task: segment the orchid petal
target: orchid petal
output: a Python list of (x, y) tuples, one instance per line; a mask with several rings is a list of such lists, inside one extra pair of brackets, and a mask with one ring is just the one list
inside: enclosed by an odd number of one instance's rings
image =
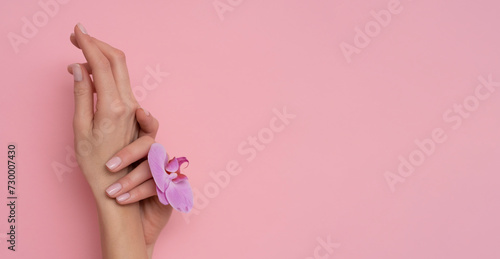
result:
[(170, 204), (169, 203), (164, 192), (162, 192), (157, 186), (156, 189), (159, 201), (163, 204), (166, 205)]
[(168, 178), (164, 168), (165, 161), (168, 161), (168, 157), (166, 152), (163, 146), (159, 143), (155, 143), (151, 145), (148, 155), (148, 161), (151, 172), (157, 187), (164, 190), (168, 185)]
[(184, 180), (177, 183), (171, 182), (165, 192), (167, 200), (168, 200), (172, 207), (179, 211), (187, 213), (192, 209), (193, 205), (193, 194), (190, 185), (188, 181)]
[(174, 157), (174, 158), (167, 163), (166, 162), (165, 169), (166, 171), (170, 173), (172, 173), (177, 172), (179, 168), (179, 164), (177, 158)]
[(187, 176), (183, 174), (181, 174), (179, 173), (176, 178), (172, 179), (172, 182), (176, 183), (180, 183), (178, 182), (183, 181), (188, 180)]
[(185, 157), (181, 157), (177, 158), (179, 165), (180, 168), (184, 162), (185, 164), (187, 161), (188, 165), (186, 166), (187, 168), (189, 164), (189, 160)]
[(168, 179), (171, 180), (175, 179), (178, 175), (177, 173), (171, 173), (167, 175)]

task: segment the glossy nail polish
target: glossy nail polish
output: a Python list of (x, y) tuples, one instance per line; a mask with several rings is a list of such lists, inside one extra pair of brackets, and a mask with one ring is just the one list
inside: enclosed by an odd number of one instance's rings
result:
[(111, 196), (115, 194), (121, 190), (122, 189), (122, 185), (119, 183), (115, 183), (113, 184), (106, 189), (107, 194)]
[(122, 202), (130, 198), (130, 194), (129, 193), (125, 193), (121, 195), (116, 198), (117, 201)]
[(74, 81), (82, 81), (83, 77), (82, 76), (82, 72), (81, 68), (79, 64), (72, 64), (71, 66), (73, 75), (74, 77)]
[(81, 31), (83, 34), (88, 34), (84, 26), (80, 23), (78, 23), (77, 26)]
[(116, 168), (120, 165), (122, 161), (121, 158), (117, 157), (113, 157), (113, 158), (109, 160), (106, 164), (107, 167), (111, 170)]

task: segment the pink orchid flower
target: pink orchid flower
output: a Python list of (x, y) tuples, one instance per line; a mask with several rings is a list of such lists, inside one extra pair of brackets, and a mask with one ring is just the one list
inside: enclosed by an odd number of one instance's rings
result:
[(162, 145), (158, 143), (154, 143), (150, 148), (148, 155), (149, 166), (156, 185), (156, 189), (160, 203), (166, 205), (170, 204), (176, 210), (187, 213), (193, 208), (193, 194), (187, 176), (180, 173), (180, 166), (185, 162), (190, 163), (185, 157), (174, 158), (169, 161), (166, 151)]

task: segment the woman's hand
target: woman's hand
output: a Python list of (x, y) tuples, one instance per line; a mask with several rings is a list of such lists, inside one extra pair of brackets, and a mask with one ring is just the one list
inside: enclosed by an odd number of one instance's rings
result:
[(140, 162), (132, 171), (109, 186), (106, 190), (107, 195), (112, 198), (115, 198), (117, 203), (124, 205), (134, 203), (139, 201), (140, 205), (142, 223), (144, 231), (144, 237), (149, 255), (151, 257), (157, 238), (161, 231), (168, 221), (172, 212), (172, 207), (169, 205), (163, 205), (158, 198), (154, 181), (146, 158), (151, 145), (156, 142), (154, 139), (158, 130), (159, 125), (157, 120), (151, 115), (139, 108), (135, 114), (140, 126), (139, 138), (121, 150), (116, 153), (107, 165), (108, 169), (112, 172), (117, 172), (137, 162)]
[[(70, 69), (74, 76), (75, 110), (73, 125), (74, 129), (76, 155), (78, 163), (93, 190), (99, 192), (115, 178), (102, 173), (106, 171), (104, 165), (116, 152), (136, 139), (138, 135), (138, 128), (135, 116), (136, 110), (139, 106), (131, 90), (125, 58), (123, 52), (112, 47), (107, 44), (84, 33), (79, 28), (75, 30), (76, 36), (72, 35), (71, 39), (74, 44), (81, 49), (88, 63), (83, 65), (77, 64), (70, 65)], [(94, 100), (93, 95), (94, 89), (97, 94), (96, 109), (94, 113)], [(92, 75), (92, 80), (89, 75), (90, 71)], [(122, 174), (126, 173), (125, 169)]]
[[(124, 167), (114, 174), (109, 173), (104, 165), (118, 151), (132, 142), (138, 137), (139, 131), (135, 115), (138, 105), (131, 91), (124, 53), (101, 41), (89, 36), (81, 24), (77, 24), (70, 38), (71, 42), (77, 47), (81, 49), (88, 63), (71, 65), (68, 69), (74, 76), (74, 89), (75, 109), (73, 125), (74, 129), (76, 155), (78, 163), (94, 194), (97, 206), (101, 236), (101, 243), (103, 258), (148, 258), (139, 205), (135, 204), (120, 206), (104, 194), (105, 189), (112, 183), (127, 174), (128, 168)], [(94, 109), (94, 91), (97, 95), (97, 102)]]

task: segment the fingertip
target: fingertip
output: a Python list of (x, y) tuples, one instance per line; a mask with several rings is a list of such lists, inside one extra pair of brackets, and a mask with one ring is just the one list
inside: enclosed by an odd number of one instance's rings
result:
[(115, 198), (116, 203), (120, 205), (126, 205), (129, 204), (125, 201), (119, 201), (119, 200)]
[(71, 33), (70, 38), (70, 42), (76, 47), (80, 49), (80, 48), (77, 41), (76, 37), (74, 33)]
[(127, 203), (128, 200), (130, 200), (130, 193), (127, 192), (127, 193), (122, 194), (117, 197), (116, 200), (119, 204), (123, 204), (123, 205)]
[(70, 35), (70, 39), (75, 46), (81, 49), (80, 47), (82, 44), (85, 45), (84, 41), (89, 41), (90, 39), (90, 34), (89, 36), (86, 30), (81, 23), (77, 23), (74, 27), (74, 32)]
[(86, 29), (79, 21), (76, 25), (75, 31), (77, 29), (82, 33), (88, 35), (88, 34)]
[(150, 116), (151, 115), (150, 112), (145, 109), (141, 107), (136, 110), (136, 117), (138, 117), (138, 118), (143, 120)]
[(138, 122), (140, 126), (143, 130), (150, 131), (149, 129), (152, 127), (153, 123), (153, 118), (150, 113), (150, 112), (143, 108), (138, 108), (136, 111), (136, 117)]
[(154, 118), (150, 112), (143, 108), (138, 108), (136, 111), (136, 118), (142, 131), (146, 134), (152, 134), (153, 138), (155, 136), (157, 131), (158, 131), (159, 125), (156, 119)]
[(77, 82), (81, 82), (83, 80), (83, 76), (82, 69), (80, 65), (76, 63), (69, 65), (71, 66), (71, 70), (74, 77), (74, 81)]
[(72, 34), (76, 36), (78, 33), (77, 34), (78, 31), (82, 32), (78, 29), (78, 25), (76, 23), (74, 26), (74, 32)]
[(105, 164), (109, 171), (114, 172), (118, 170), (120, 165), (121, 165), (122, 161), (122, 159), (118, 156), (116, 156), (112, 158)]
[(118, 193), (123, 189), (122, 185), (119, 182), (115, 182), (117, 183), (114, 183), (107, 188), (106, 191), (105, 191), (108, 196), (112, 198), (115, 198)]

